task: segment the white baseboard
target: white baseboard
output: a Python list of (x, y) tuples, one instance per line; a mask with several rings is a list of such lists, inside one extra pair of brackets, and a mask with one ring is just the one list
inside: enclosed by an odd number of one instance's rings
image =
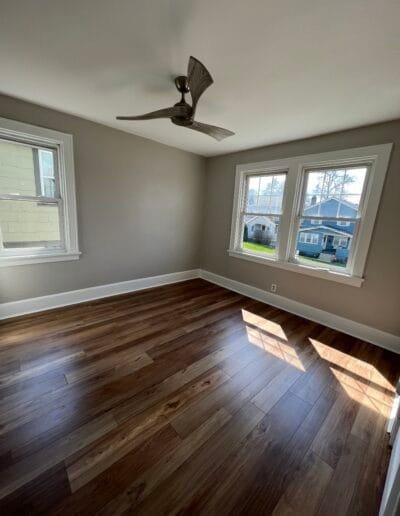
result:
[(200, 270), (200, 277), (208, 281), (246, 296), (271, 305), (297, 315), (350, 335), (396, 353), (400, 353), (400, 337), (339, 316), (325, 311), (260, 289), (204, 270)]
[(371, 343), (388, 350), (400, 353), (400, 337), (362, 324), (322, 310), (263, 290), (201, 269), (195, 269), (180, 272), (130, 280), (122, 282), (86, 288), (67, 292), (0, 304), (0, 320), (27, 314), (117, 295), (183, 281), (200, 277), (208, 281), (246, 296), (282, 309), (305, 318)]
[(130, 280), (117, 283), (103, 285), (39, 297), (4, 303), (0, 304), (0, 320), (27, 314), (51, 309), (93, 300), (150, 288), (179, 282), (199, 277), (199, 269), (185, 271)]

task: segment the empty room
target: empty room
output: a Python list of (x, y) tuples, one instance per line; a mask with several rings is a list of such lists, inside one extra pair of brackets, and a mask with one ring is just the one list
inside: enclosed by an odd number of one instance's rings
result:
[(0, 0), (0, 515), (144, 515), (400, 516), (400, 2), (396, 0), (80, 0)]

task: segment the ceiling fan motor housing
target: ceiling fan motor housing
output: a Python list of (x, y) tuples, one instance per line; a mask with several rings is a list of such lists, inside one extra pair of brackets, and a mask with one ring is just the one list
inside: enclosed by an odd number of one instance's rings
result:
[(188, 108), (188, 114), (184, 116), (177, 116), (171, 117), (172, 123), (182, 126), (190, 126), (193, 122), (193, 118), (191, 114), (192, 110), (191, 106), (185, 100), (185, 94), (189, 93), (190, 90), (187, 76), (179, 76), (175, 78), (175, 83), (177, 90), (182, 94), (181, 100), (174, 106), (184, 106)]
[(175, 78), (175, 84), (178, 91), (183, 94), (189, 93), (190, 89), (187, 76), (179, 76)]

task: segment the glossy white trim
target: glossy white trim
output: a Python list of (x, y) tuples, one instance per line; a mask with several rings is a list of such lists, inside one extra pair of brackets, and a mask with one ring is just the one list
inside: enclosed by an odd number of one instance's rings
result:
[[(379, 145), (347, 149), (247, 164), (240, 164), (236, 166), (235, 186), (230, 239), (229, 254), (233, 256), (319, 277), (357, 286), (361, 285), (370, 243), (393, 144), (389, 143)], [(303, 216), (300, 215), (304, 176), (306, 170), (320, 167), (353, 165), (364, 164), (369, 167), (369, 172), (363, 200), (359, 225), (346, 269), (347, 275), (339, 274), (334, 271), (315, 268), (293, 263), (297, 240), (298, 220)], [(246, 177), (251, 174), (265, 172), (283, 171), (287, 171), (283, 204), (283, 210), (280, 216), (279, 235), (279, 242), (277, 246), (277, 260), (266, 259), (242, 250), (241, 241), (240, 212), (245, 190)]]
[(16, 301), (0, 304), (0, 320), (32, 313), (84, 302), (102, 298), (136, 291), (192, 279), (199, 277), (199, 269), (185, 271), (148, 277), (92, 287), (50, 295)]
[(351, 276), (337, 272), (327, 268), (321, 268), (305, 265), (298, 263), (294, 263), (276, 260), (253, 254), (237, 251), (228, 250), (229, 256), (242, 259), (269, 266), (275, 267), (293, 272), (299, 273), (318, 278), (332, 281), (356, 287), (361, 287), (364, 279), (359, 277)]
[(73, 259), (79, 259), (79, 253), (78, 237), (74, 163), (73, 144), (73, 137), (69, 134), (0, 117), (0, 137), (8, 138), (12, 141), (18, 141), (38, 145), (47, 145), (57, 150), (60, 193), (60, 219), (62, 223), (60, 225), (65, 252), (46, 253), (28, 256), (24, 254), (9, 256), (0, 256), (0, 267), (56, 261), (63, 261)]
[(23, 255), (15, 256), (2, 256), (0, 262), (0, 267), (7, 267), (19, 265), (26, 265), (42, 263), (54, 262), (59, 261), (67, 261), (78, 260), (81, 254), (80, 252), (74, 253), (66, 253), (60, 252), (58, 253), (54, 253), (31, 255), (21, 256)]

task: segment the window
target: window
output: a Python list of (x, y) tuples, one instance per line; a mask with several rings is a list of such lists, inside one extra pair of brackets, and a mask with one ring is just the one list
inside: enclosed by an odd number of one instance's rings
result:
[(72, 139), (69, 135), (0, 118), (0, 266), (74, 259), (79, 258), (76, 223)]
[(319, 238), (319, 237), (318, 233), (302, 232), (300, 232), (299, 237), (299, 242), (302, 243), (314, 244), (318, 244)]
[[(229, 254), (236, 257), (357, 286), (361, 286), (370, 241), (391, 151), (392, 143), (375, 146), (345, 150), (237, 166), (234, 203)], [(265, 225), (265, 231), (257, 231), (256, 224)]]
[(319, 262), (321, 266), (339, 270), (347, 267), (351, 252), (351, 247), (345, 252), (337, 250), (338, 232), (337, 227), (343, 222), (353, 226), (348, 230), (348, 235), (352, 237), (357, 228), (361, 216), (360, 205), (366, 181), (369, 165), (359, 166), (360, 165), (309, 169), (305, 169), (303, 173), (303, 188), (301, 193), (299, 214), (296, 221), (299, 232), (307, 225), (307, 221), (312, 221), (312, 216), (319, 215), (321, 223), (320, 227), (324, 229), (324, 235), (319, 250), (305, 248), (297, 244), (297, 260), (303, 263)]
[(345, 238), (335, 237), (333, 241), (334, 248), (335, 247), (347, 248), (348, 243), (349, 239), (347, 238)]
[(245, 176), (243, 187), (243, 195), (239, 217), (239, 225), (241, 229), (241, 237), (239, 245), (242, 250), (271, 257), (276, 255), (276, 249), (279, 233), (278, 229), (280, 216), (282, 212), (282, 205), (286, 176), (286, 172), (275, 172), (273, 173), (249, 174)]

